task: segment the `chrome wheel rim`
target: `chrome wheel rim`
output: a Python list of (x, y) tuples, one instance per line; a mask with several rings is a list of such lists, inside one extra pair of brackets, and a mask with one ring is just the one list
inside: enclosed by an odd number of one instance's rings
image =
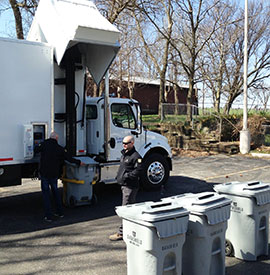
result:
[(165, 170), (163, 164), (157, 161), (154, 162), (150, 164), (147, 170), (147, 176), (149, 180), (152, 184), (159, 184), (163, 179), (165, 174)]

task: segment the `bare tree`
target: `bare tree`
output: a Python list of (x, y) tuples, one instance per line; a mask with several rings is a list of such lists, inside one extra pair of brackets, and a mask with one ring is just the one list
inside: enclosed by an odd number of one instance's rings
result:
[(135, 3), (135, 0), (95, 0), (95, 3), (99, 9), (103, 14), (109, 21), (109, 22), (113, 23), (117, 22), (119, 16), (127, 9), (132, 9)]
[(13, 15), (14, 15), (15, 23), (16, 35), (18, 39), (24, 39), (24, 35), (28, 30), (31, 23), (36, 9), (38, 5), (39, 0), (9, 0), (5, 2), (7, 3), (2, 4), (2, 10), (4, 9), (5, 10), (12, 9)]
[(209, 20), (213, 15), (220, 1), (216, 0), (210, 1), (201, 0), (193, 1), (187, 0), (189, 1), (176, 1), (178, 9), (177, 17), (179, 18), (179, 21), (176, 32), (178, 34), (173, 41), (173, 46), (178, 53), (181, 64), (186, 74), (189, 84), (189, 88), (187, 98), (187, 120), (191, 122), (192, 114), (191, 104), (195, 96), (194, 91), (195, 93), (194, 85), (199, 80), (196, 72), (197, 72), (200, 66), (198, 60), (200, 55), (211, 38), (217, 29), (220, 15), (218, 13), (213, 21), (209, 25)]
[(233, 43), (237, 40), (237, 34), (233, 30), (232, 24), (234, 24), (239, 21), (236, 17), (237, 7), (235, 6), (231, 6), (228, 1), (225, 1), (216, 6), (213, 10), (212, 16), (208, 19), (210, 24), (217, 22), (217, 28), (210, 38), (207, 42), (204, 49), (201, 53), (200, 58), (200, 67), (199, 71), (201, 75), (200, 77), (207, 88), (211, 90), (212, 94), (212, 98), (214, 103), (214, 108), (215, 112), (220, 112), (220, 107), (221, 97), (226, 85), (225, 79), (225, 72), (226, 62), (230, 63), (229, 57), (229, 53)]
[(142, 61), (143, 57), (142, 49), (142, 45), (139, 39), (137, 39), (136, 23), (134, 19), (131, 14), (131, 11), (127, 8), (119, 15), (115, 23), (120, 31), (121, 33), (121, 47), (115, 61), (112, 65), (110, 69), (110, 74), (113, 79), (114, 77), (114, 82), (117, 86), (116, 88), (118, 97), (122, 96), (125, 89), (127, 88), (129, 92), (129, 97), (133, 98), (134, 94), (135, 78), (133, 77), (140, 75), (142, 71), (145, 71), (145, 67)]
[[(171, 39), (157, 24), (155, 19), (150, 14), (146, 14), (151, 22), (162, 35), (169, 40), (171, 45), (175, 50), (179, 57), (180, 63), (184, 71), (189, 84), (189, 88), (187, 98), (187, 121), (191, 123), (192, 115), (192, 110), (191, 105), (194, 98), (195, 97), (194, 86), (197, 81), (196, 76), (196, 72), (198, 68), (198, 57), (207, 42), (215, 31), (217, 27), (218, 17), (216, 22), (211, 25), (207, 24), (212, 9), (221, 1), (217, 0), (205, 1), (207, 0), (176, 0), (172, 2), (173, 12), (170, 14), (173, 15), (172, 22), (175, 22)], [(205, 36), (205, 30), (206, 26), (208, 30), (208, 37)]]
[[(133, 15), (136, 21), (137, 30), (139, 35), (143, 43), (145, 51), (149, 57), (152, 61), (158, 74), (160, 80), (159, 97), (159, 106), (158, 113), (162, 120), (164, 116), (162, 112), (162, 108), (161, 104), (165, 102), (166, 82), (166, 75), (168, 64), (169, 51), (170, 41), (172, 33), (173, 22), (172, 21), (172, 5), (171, 0), (166, 0), (160, 1), (151, 1), (151, 3), (145, 3), (141, 2), (138, 9), (133, 8)], [(152, 31), (151, 35), (149, 35), (149, 28), (150, 27), (146, 28), (150, 21), (148, 20), (150, 12), (152, 16), (160, 17), (160, 21), (159, 27), (165, 35), (166, 33), (166, 37), (158, 35), (155, 31)]]
[(265, 85), (265, 83), (263, 82), (259, 83), (261, 84), (256, 85), (256, 88), (254, 87), (250, 89), (252, 93), (252, 97), (253, 101), (255, 101), (259, 104), (260, 110), (262, 105), (263, 108), (263, 111), (266, 111), (267, 109), (267, 105), (269, 101), (270, 97), (270, 87)]
[[(269, 28), (270, 20), (270, 10), (269, 6), (264, 6), (263, 3), (258, 3), (255, 1), (250, 3), (249, 8), (249, 15), (248, 52), (249, 65), (248, 70), (248, 87), (256, 87), (256, 85), (270, 76), (270, 32)], [(237, 37), (236, 41), (232, 44), (229, 61), (231, 62), (226, 62), (225, 71), (226, 76), (225, 81), (227, 85), (225, 88), (225, 92), (227, 96), (227, 100), (224, 112), (229, 113), (231, 106), (236, 98), (243, 93), (243, 58), (244, 42), (243, 19), (240, 24), (235, 24), (233, 30)], [(244, 19), (243, 12), (241, 18)]]

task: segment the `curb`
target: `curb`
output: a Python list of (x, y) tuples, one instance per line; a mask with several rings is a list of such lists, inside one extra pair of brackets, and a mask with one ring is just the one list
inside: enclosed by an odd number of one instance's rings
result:
[(270, 158), (270, 154), (262, 153), (251, 153), (251, 155), (255, 157), (259, 157), (264, 158), (262, 157), (266, 158)]

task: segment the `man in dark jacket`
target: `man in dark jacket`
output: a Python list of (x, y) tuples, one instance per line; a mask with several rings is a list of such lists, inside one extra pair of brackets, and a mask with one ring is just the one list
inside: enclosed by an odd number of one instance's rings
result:
[(62, 168), (65, 160), (78, 165), (84, 165), (80, 160), (75, 159), (68, 155), (68, 154), (64, 148), (58, 144), (58, 133), (52, 132), (49, 139), (46, 140), (35, 149), (38, 154), (40, 151), (40, 166), (39, 170), (41, 181), (41, 186), (45, 211), (45, 216), (44, 220), (50, 222), (52, 221), (52, 214), (50, 196), (50, 188), (51, 190), (55, 201), (56, 207), (56, 212), (54, 215), (58, 217), (63, 217), (63, 213), (61, 199), (57, 186), (58, 179), (61, 175)]
[[(116, 177), (117, 181), (121, 186), (122, 194), (122, 205), (132, 204), (136, 202), (136, 197), (139, 187), (139, 177), (142, 170), (142, 159), (140, 155), (136, 150), (134, 146), (134, 136), (126, 136), (123, 140), (123, 145), (124, 149), (121, 151), (122, 155), (120, 161), (120, 166)], [(122, 225), (121, 225), (118, 232), (112, 235), (108, 238), (112, 241), (123, 240)]]

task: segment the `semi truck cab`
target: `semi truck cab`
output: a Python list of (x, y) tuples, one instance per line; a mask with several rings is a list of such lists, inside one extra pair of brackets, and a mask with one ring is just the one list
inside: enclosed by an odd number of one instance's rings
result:
[[(104, 97), (99, 97), (93, 98), (89, 97), (86, 101), (86, 129), (87, 153), (101, 164), (104, 172), (100, 173), (101, 177), (100, 181), (107, 183), (111, 183), (115, 182), (115, 177), (121, 155), (120, 152), (123, 148), (122, 143), (123, 138), (128, 135), (134, 136), (136, 150), (143, 156), (145, 166), (141, 181), (142, 186), (147, 189), (154, 189), (160, 187), (168, 180), (169, 172), (172, 168), (171, 159), (171, 151), (166, 138), (156, 133), (145, 130), (142, 124), (141, 111), (139, 104), (136, 100), (123, 98), (117, 98), (109, 97), (108, 103), (109, 105), (109, 126), (106, 126), (109, 133), (108, 141), (106, 146), (105, 135), (106, 129), (104, 129), (105, 124), (104, 105)], [(112, 178), (108, 175), (111, 174)]]

